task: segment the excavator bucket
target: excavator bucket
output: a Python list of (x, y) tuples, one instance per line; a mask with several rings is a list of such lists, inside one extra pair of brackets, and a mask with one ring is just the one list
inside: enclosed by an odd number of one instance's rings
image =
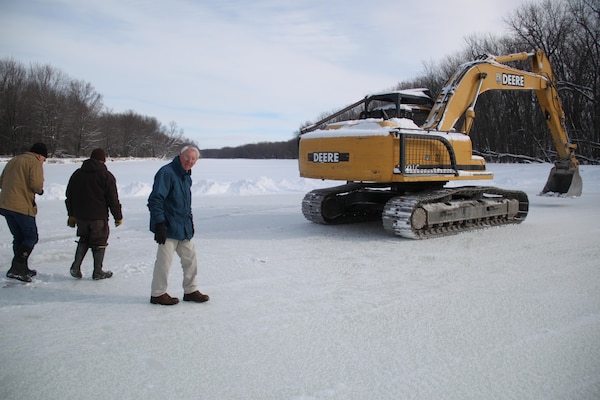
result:
[(556, 193), (566, 197), (579, 197), (582, 192), (582, 179), (579, 173), (578, 166), (573, 167), (557, 162), (550, 172), (550, 174), (543, 190), (540, 195), (551, 193)]

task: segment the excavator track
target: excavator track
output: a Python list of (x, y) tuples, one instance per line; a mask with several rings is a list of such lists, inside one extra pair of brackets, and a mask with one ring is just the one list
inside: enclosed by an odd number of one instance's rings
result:
[(423, 239), (444, 236), (482, 228), (509, 224), (520, 223), (526, 218), (528, 211), (528, 199), (526, 193), (519, 191), (510, 191), (492, 187), (473, 187), (449, 188), (431, 192), (420, 193), (408, 196), (396, 196), (386, 203), (382, 216), (383, 225), (386, 231), (398, 236), (413, 239)]
[[(320, 224), (339, 224), (370, 221), (380, 219), (384, 204), (394, 195), (386, 191), (369, 190), (374, 188), (377, 189), (378, 185), (369, 185), (368, 189), (364, 184), (358, 183), (349, 183), (344, 185), (328, 188), (314, 190), (306, 194), (302, 202), (302, 212), (306, 219), (312, 222)], [(385, 187), (388, 185), (379, 185)]]
[(388, 190), (381, 190), (384, 186), (351, 183), (331, 188), (313, 190), (306, 194), (302, 202), (302, 212), (307, 220), (321, 224), (338, 224), (371, 221), (381, 218), (385, 230), (394, 235), (412, 239), (423, 239), (444, 236), (486, 227), (520, 223), (526, 218), (528, 211), (528, 198), (524, 192), (505, 190), (493, 187), (472, 186), (434, 190), (427, 190), (410, 194), (401, 194)]

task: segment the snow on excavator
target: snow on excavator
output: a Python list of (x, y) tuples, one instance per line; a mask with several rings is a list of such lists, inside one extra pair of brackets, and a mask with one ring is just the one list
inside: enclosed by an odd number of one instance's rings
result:
[[(503, 56), (487, 56), (461, 65), (433, 103), (426, 90), (417, 89), (372, 95), (302, 130), (299, 139), (299, 169), (301, 177), (345, 181), (343, 185), (310, 191), (302, 200), (302, 212), (307, 219), (316, 223), (333, 224), (356, 222), (381, 218), (386, 231), (405, 238), (419, 239), (442, 236), (483, 227), (523, 222), (528, 212), (529, 202), (525, 192), (483, 186), (444, 187), (450, 181), (493, 179), (493, 174), (486, 170), (485, 159), (473, 154), (469, 133), (475, 117), (475, 107), (479, 94), (491, 90), (522, 90), (535, 91), (557, 152), (557, 158), (541, 194), (556, 194), (573, 197), (581, 195), (582, 183), (575, 154), (576, 145), (569, 142), (565, 127), (565, 118), (548, 58), (540, 49), (532, 53), (520, 53)], [(362, 104), (365, 108), (357, 119), (327, 123)], [(524, 71), (508, 66), (507, 62), (531, 59), (532, 71)], [(462, 117), (463, 122), (460, 130), (454, 127)]]

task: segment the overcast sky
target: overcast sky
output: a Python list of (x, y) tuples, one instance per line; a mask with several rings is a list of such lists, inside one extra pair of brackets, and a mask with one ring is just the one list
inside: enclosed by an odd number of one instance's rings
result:
[(202, 148), (214, 148), (260, 142), (289, 140), (303, 122), (316, 119), (321, 113), (338, 109), (371, 93), (389, 89), (400, 81), (417, 76), (422, 71), (424, 62), (437, 61), (463, 48), (465, 36), (488, 33), (499, 35), (508, 33), (503, 19), (528, 0), (410, 0), (222, 0), (0, 0), (0, 58), (12, 58), (27, 65), (31, 63), (49, 64), (75, 79), (91, 83), (103, 97), (105, 107), (114, 112), (132, 111), (156, 118), (165, 125), (173, 121)]

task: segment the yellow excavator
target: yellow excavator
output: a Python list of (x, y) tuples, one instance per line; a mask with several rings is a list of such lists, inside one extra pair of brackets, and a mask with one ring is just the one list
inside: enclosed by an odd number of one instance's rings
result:
[[(529, 201), (525, 192), (486, 186), (446, 187), (447, 182), (492, 179), (494, 174), (486, 170), (486, 162), (482, 157), (473, 155), (469, 133), (474, 121), (476, 101), (481, 93), (491, 90), (535, 91), (558, 155), (542, 193), (573, 197), (581, 196), (582, 184), (575, 152), (576, 146), (569, 141), (565, 127), (565, 117), (548, 57), (540, 50), (530, 53), (526, 52), (501, 56), (485, 56), (460, 66), (433, 102), (426, 91), (401, 91), (369, 96), (332, 116), (338, 116), (361, 103), (366, 106), (358, 118), (329, 123), (331, 116), (302, 130), (299, 136), (299, 172), (302, 177), (346, 182), (339, 186), (314, 190), (306, 194), (302, 202), (302, 212), (309, 221), (322, 224), (350, 223), (381, 218), (385, 230), (395, 235), (413, 239), (436, 237), (485, 227), (523, 222), (528, 212)], [(531, 59), (532, 71), (524, 71), (508, 66), (507, 62)], [(422, 124), (414, 123), (425, 110), (429, 113)], [(462, 123), (460, 130), (454, 127), (460, 119)]]

